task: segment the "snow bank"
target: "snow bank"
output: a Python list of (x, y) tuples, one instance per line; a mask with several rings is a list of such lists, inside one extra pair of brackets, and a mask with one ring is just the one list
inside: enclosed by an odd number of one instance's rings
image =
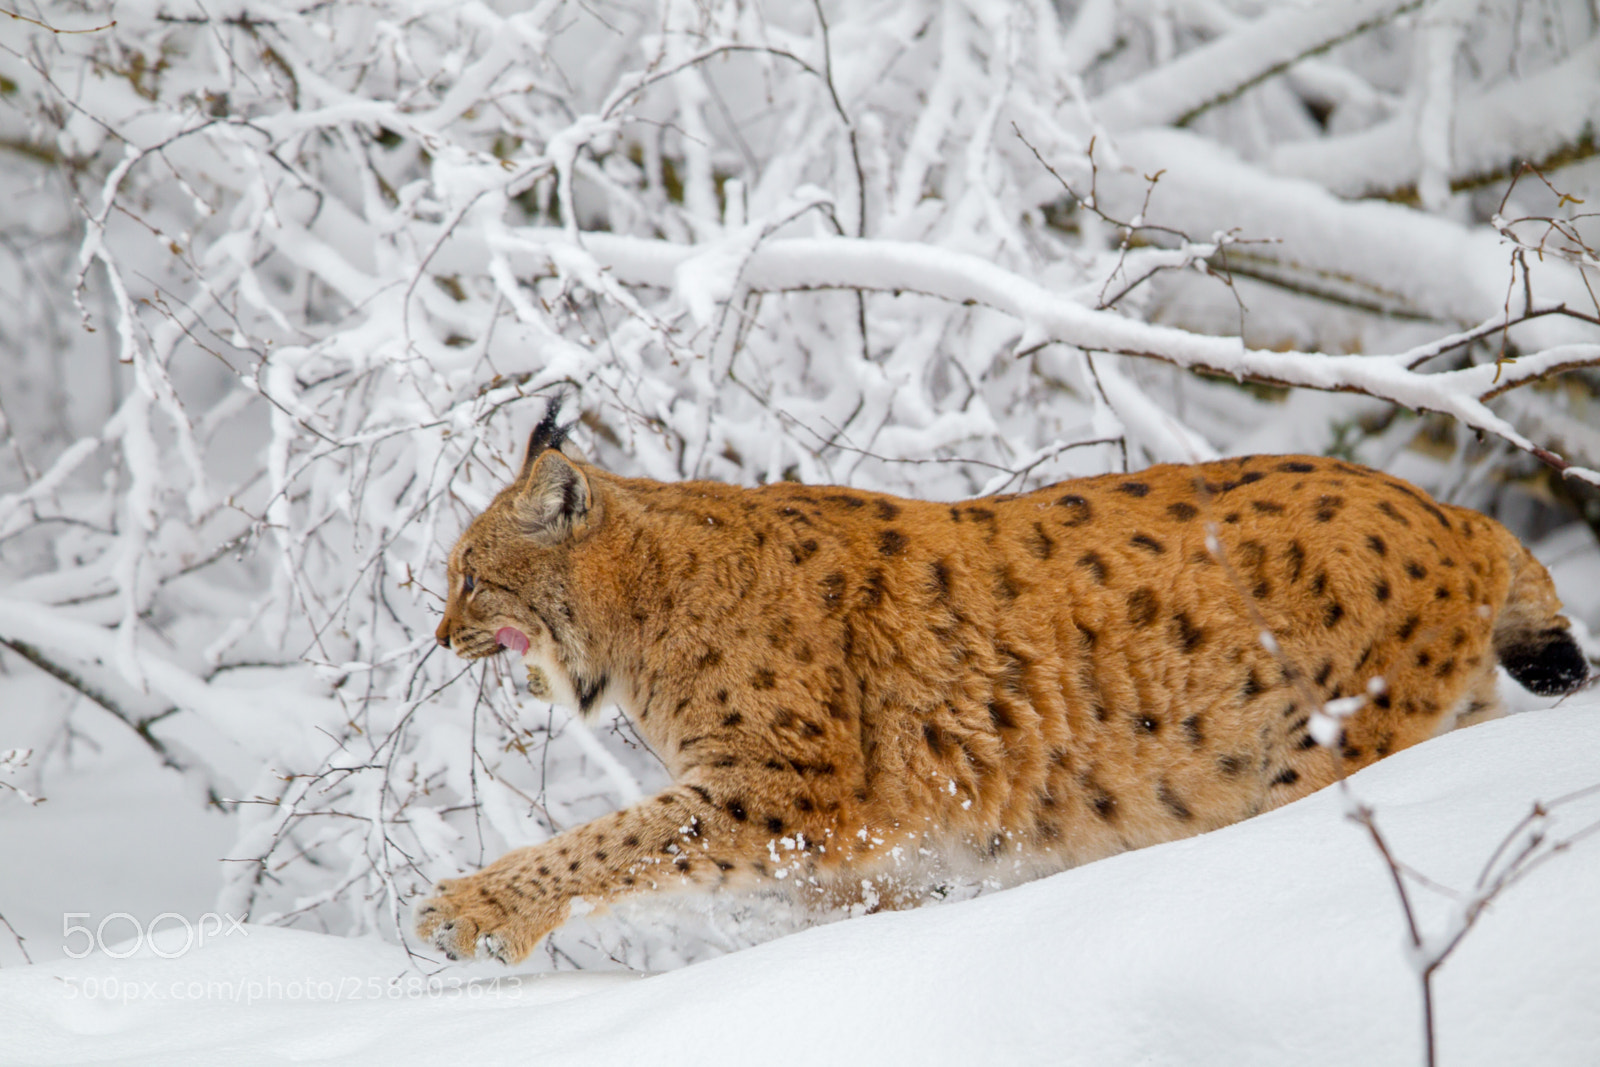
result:
[[(1343, 818), (1343, 798), (1332, 788), (1289, 807), (1209, 835), (1129, 854), (971, 902), (839, 923), (647, 979), (619, 972), (520, 976), (512, 972), (449, 969), (424, 979), (395, 946), (254, 926), (165, 961), (148, 951), (122, 962), (99, 957), (0, 972), (0, 1031), (9, 1063), (273, 1063), (292, 1060), (403, 1063), (756, 1063), (1351, 1064), (1418, 1064), (1421, 1053), (1420, 1002), (1389, 877), (1363, 831)], [(1587, 838), (1529, 875), (1493, 905), (1436, 978), (1442, 1063), (1592, 1065), (1600, 1056), (1599, 837)], [(1546, 800), (1600, 782), (1600, 705), (1592, 703), (1491, 722), (1398, 754), (1352, 779), (1402, 861), (1443, 885), (1464, 889), (1534, 799)], [(1600, 819), (1600, 796), (1559, 809), (1553, 832), (1562, 838)], [(1437, 930), (1449, 909), (1443, 898), (1418, 889), (1422, 926)]]

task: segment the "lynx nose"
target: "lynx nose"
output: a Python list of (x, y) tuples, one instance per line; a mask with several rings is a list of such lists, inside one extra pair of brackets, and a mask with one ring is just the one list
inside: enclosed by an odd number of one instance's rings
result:
[(446, 622), (442, 621), (436, 630), (436, 640), (439, 645), (447, 649), (451, 647), (451, 636)]

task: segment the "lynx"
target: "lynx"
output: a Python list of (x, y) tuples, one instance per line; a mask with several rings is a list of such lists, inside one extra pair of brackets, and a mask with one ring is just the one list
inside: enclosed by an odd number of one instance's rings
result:
[[(1388, 754), (1497, 711), (1495, 661), (1536, 694), (1571, 692), (1589, 673), (1545, 569), (1495, 520), (1432, 500), (1402, 480), (1348, 462), (1312, 456), (1258, 456), (1079, 479), (1020, 494), (939, 504), (844, 488), (782, 483), (749, 489), (708, 482), (667, 483), (615, 476), (567, 454), (553, 407), (531, 436), (520, 474), (467, 529), (452, 552), (438, 643), (471, 660), (511, 648), (523, 655), (533, 692), (587, 712), (614, 700), (664, 762), (676, 783), (656, 797), (503, 857), (473, 876), (443, 881), (415, 913), (419, 935), (449, 956), (519, 961), (568, 917), (576, 900), (597, 907), (634, 892), (774, 881), (835, 901), (896, 884), (895, 871), (919, 856), (1015, 880), (1223, 826), (1292, 801)], [(1316, 742), (1308, 721), (1324, 700), (1360, 702), (1328, 748)]]

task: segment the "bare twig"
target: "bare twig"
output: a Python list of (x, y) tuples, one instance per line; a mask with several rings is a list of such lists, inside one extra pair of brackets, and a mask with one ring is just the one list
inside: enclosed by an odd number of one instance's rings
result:
[(832, 54), (828, 25), (820, 0), (812, 0), (822, 38), (824, 65), (822, 75), (835, 109), (845, 125), (856, 179), (857, 205), (856, 237), (864, 236), (866, 229), (866, 201), (865, 176), (861, 161), (857, 131), (839, 97), (833, 77)]
[[(30, 644), (13, 639), (0, 638), (0, 644), (57, 680), (75, 690), (132, 730), (148, 748), (157, 755), (163, 765), (181, 773), (187, 773), (194, 769), (175, 755), (161, 739), (155, 736), (150, 727), (169, 712), (141, 718), (130, 713), (112, 698), (71, 671), (52, 660)], [(215, 803), (220, 799), (213, 791), (212, 798)]]
[(57, 35), (73, 35), (97, 33), (116, 27), (118, 23), (114, 20), (99, 26), (80, 29), (63, 29), (7, 9), (0, 9), (0, 15), (4, 15), (14, 20), (34, 25)]
[(18, 933), (3, 913), (0, 913), (0, 925), (4, 925), (20, 951), (26, 963), (32, 965), (33, 961), (25, 946), (25, 938)]
[(1430, 1067), (1437, 1063), (1437, 1045), (1434, 976), (1464, 940), (1491, 904), (1503, 893), (1553, 857), (1569, 850), (1574, 844), (1600, 832), (1600, 820), (1588, 824), (1565, 838), (1552, 840), (1546, 827), (1555, 809), (1600, 793), (1600, 784), (1576, 790), (1548, 803), (1534, 802), (1529, 813), (1516, 823), (1492, 850), (1471, 891), (1457, 904), (1453, 921), (1437, 938), (1423, 934), (1405, 881), (1410, 872), (1398, 860), (1379, 829), (1373, 807), (1355, 800), (1344, 782), (1350, 819), (1365, 829), (1388, 870), (1407, 924), (1408, 934), (1415, 958), (1423, 1008), (1424, 1062)]

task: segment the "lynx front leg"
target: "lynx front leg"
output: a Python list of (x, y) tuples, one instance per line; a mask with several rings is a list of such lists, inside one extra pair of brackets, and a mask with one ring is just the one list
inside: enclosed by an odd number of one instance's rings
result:
[(570, 916), (575, 899), (600, 907), (626, 894), (698, 884), (719, 885), (735, 877), (776, 873), (770, 857), (781, 852), (779, 863), (810, 862), (805, 848), (811, 840), (790, 837), (791, 846), (778, 845), (786, 830), (783, 817), (748, 810), (746, 800), (695, 784), (681, 784), (639, 804), (564, 833), (541, 845), (512, 851), (473, 876), (441, 881), (434, 896), (416, 907), (417, 934), (452, 958), (493, 958), (507, 964), (519, 962)]

